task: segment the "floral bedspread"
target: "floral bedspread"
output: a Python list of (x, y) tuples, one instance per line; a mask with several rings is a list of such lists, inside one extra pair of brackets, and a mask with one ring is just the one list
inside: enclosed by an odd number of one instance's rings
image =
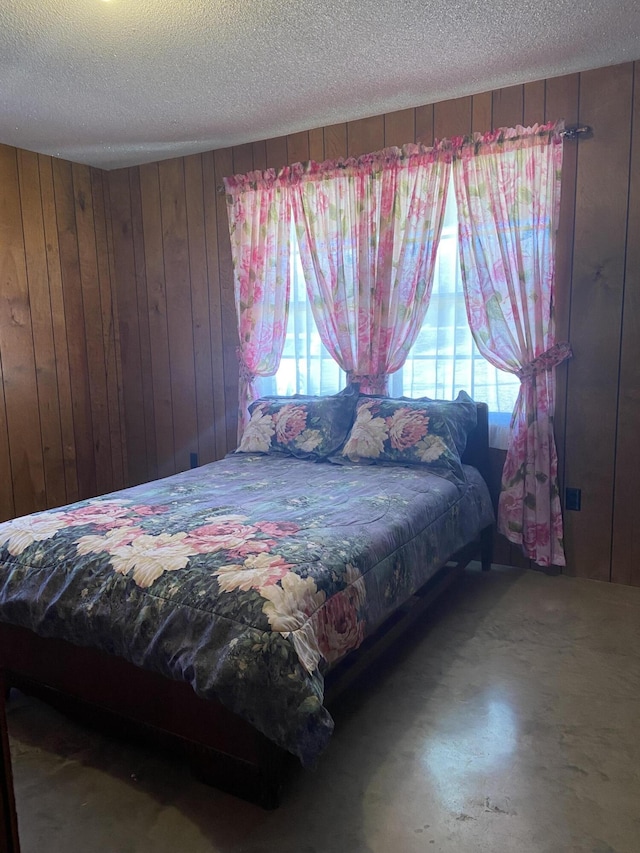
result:
[(123, 657), (134, 664), (189, 683), (204, 698), (216, 698), (307, 764), (313, 763), (329, 739), (334, 724), (323, 704), (323, 672), (360, 642), (432, 575), (441, 563), (494, 519), (486, 487), (474, 470), (467, 468), (467, 483), (456, 484), (420, 469), (316, 463), (278, 455), (241, 454), (159, 481), (0, 524), (0, 621), (21, 625), (43, 636), (53, 636)]

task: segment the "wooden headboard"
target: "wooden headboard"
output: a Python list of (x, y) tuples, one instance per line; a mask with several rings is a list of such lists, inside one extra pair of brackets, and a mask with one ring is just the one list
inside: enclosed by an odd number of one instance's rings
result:
[(475, 428), (468, 436), (466, 449), (462, 456), (463, 463), (472, 465), (478, 469), (487, 483), (491, 484), (491, 469), (489, 455), (488, 404), (479, 402), (476, 403), (477, 411), (477, 424)]

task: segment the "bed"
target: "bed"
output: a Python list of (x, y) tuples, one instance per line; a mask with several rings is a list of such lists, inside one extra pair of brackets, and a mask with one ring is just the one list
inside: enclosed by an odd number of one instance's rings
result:
[(0, 525), (0, 667), (10, 685), (46, 694), (52, 701), (68, 696), (90, 707), (92, 716), (115, 715), (181, 740), (210, 782), (268, 806), (275, 806), (288, 754), (310, 767), (319, 760), (334, 727), (325, 697), (347, 680), (352, 662), (358, 660), (423, 591), (439, 590), (474, 555), (489, 568), (493, 512), (487, 485), (487, 411), (464, 395), (454, 402), (393, 400), (357, 395), (357, 389), (331, 398), (266, 398), (255, 403), (239, 450), (222, 460), (167, 478)]

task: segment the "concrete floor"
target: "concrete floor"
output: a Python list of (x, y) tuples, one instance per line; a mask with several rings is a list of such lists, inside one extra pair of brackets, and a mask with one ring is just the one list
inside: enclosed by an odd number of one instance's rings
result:
[(34, 700), (15, 694), (8, 708), (22, 853), (213, 853), (486, 853), (638, 853), (640, 849), (640, 589), (500, 568), (484, 576), (472, 570), (433, 607), (425, 622), (411, 632), (382, 664), (376, 676), (352, 691), (336, 713), (337, 731), (316, 772), (295, 772), (281, 809), (269, 813), (193, 781), (184, 765), (149, 748), (126, 745), (74, 724)]

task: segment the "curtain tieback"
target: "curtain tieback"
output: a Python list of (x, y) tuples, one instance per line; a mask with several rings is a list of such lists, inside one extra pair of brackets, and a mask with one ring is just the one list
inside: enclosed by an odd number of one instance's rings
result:
[(549, 371), (573, 355), (571, 345), (567, 342), (559, 342), (517, 371), (516, 374), (521, 382), (528, 379), (532, 379), (538, 374)]
[(236, 353), (238, 358), (239, 368), (239, 376), (240, 380), (245, 382), (247, 385), (251, 385), (258, 376), (249, 369), (244, 359), (243, 352), (241, 347), (236, 347)]

